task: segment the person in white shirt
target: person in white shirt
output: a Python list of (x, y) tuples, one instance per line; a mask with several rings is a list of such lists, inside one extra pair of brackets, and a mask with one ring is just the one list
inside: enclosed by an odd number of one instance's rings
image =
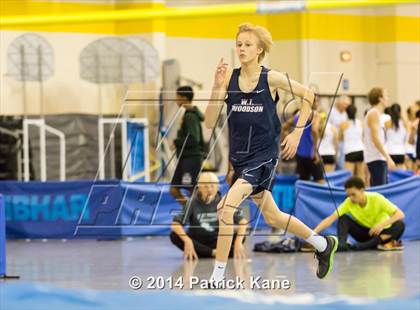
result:
[(363, 129), (362, 122), (356, 118), (357, 109), (355, 105), (351, 105), (346, 109), (348, 120), (342, 123), (339, 129), (339, 139), (344, 142), (345, 165), (345, 169), (351, 171), (353, 175), (365, 180), (365, 168), (363, 153), (364, 148), (363, 141)]
[(364, 160), (367, 164), (370, 175), (370, 186), (377, 186), (389, 183), (388, 182), (387, 173), (388, 175), (388, 169), (395, 169), (395, 164), (393, 160), (390, 156), (385, 147), (385, 130), (384, 125), (380, 120), (383, 113), (388, 104), (388, 98), (387, 91), (383, 88), (375, 87), (368, 92), (368, 100), (372, 107), (366, 114), (364, 121), (364, 133), (363, 137), (364, 147)]
[(389, 110), (390, 119), (385, 123), (386, 135), (386, 143), (385, 145), (388, 152), (398, 168), (401, 169), (406, 169), (405, 162), (406, 147), (407, 137), (408, 139), (407, 130), (407, 124), (405, 120), (401, 117), (401, 108), (398, 103), (394, 103)]
[[(336, 104), (332, 108), (330, 112), (328, 120), (335, 128), (339, 128), (341, 124), (347, 120), (347, 116), (346, 111), (347, 107), (351, 104), (351, 100), (349, 96), (341, 95), (337, 100)], [(342, 169), (344, 166), (344, 148), (343, 143), (339, 143), (338, 155), (337, 160), (337, 169)]]
[(337, 128), (341, 125), (340, 124), (348, 119), (346, 111), (347, 107), (351, 104), (351, 100), (348, 96), (342, 95), (337, 100), (337, 102), (333, 107), (330, 112), (328, 121), (334, 126)]
[(322, 137), (321, 140), (318, 151), (324, 165), (325, 172), (331, 172), (335, 170), (337, 151), (338, 153), (338, 133), (336, 127), (331, 124), (331, 123), (324, 120), (325, 125), (321, 126), (321, 131), (320, 136)]

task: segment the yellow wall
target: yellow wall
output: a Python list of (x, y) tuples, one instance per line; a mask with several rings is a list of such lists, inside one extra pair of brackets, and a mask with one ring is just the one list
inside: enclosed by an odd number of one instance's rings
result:
[[(306, 83), (317, 81), (324, 92), (330, 93), (338, 72), (343, 72), (350, 82), (350, 93), (363, 94), (372, 86), (383, 85), (389, 89), (391, 100), (397, 100), (405, 105), (419, 98), (420, 73), (420, 5), (403, 5), (394, 7), (349, 9), (266, 15), (249, 15), (122, 22), (110, 22), (2, 27), (0, 34), (0, 114), (22, 114), (21, 97), (21, 83), (7, 76), (7, 48), (14, 39), (25, 32), (37, 32), (53, 45), (55, 57), (55, 75), (45, 83), (45, 102), (48, 113), (65, 113), (69, 112), (98, 113), (98, 86), (81, 80), (79, 76), (79, 53), (90, 42), (107, 35), (141, 35), (159, 51), (161, 61), (168, 58), (175, 58), (180, 60), (182, 75), (202, 83), (205, 90), (210, 90), (215, 65), (222, 56), (233, 65), (238, 62), (231, 56), (237, 24), (248, 21), (265, 26), (271, 31), (275, 44), (271, 53), (265, 61), (266, 65), (289, 74), (293, 78)], [(21, 5), (17, 6), (17, 1), (1, 0), (1, 18), (17, 15), (58, 14), (72, 14), (79, 12), (111, 11), (132, 8), (165, 8), (162, 3), (112, 5), (108, 4), (20, 1)], [(120, 105), (124, 89), (120, 86), (101, 86), (105, 113), (118, 113)], [(39, 113), (38, 86), (34, 83), (28, 83), (29, 112), (35, 114)], [(354, 57), (350, 63), (340, 63), (339, 54), (344, 50), (350, 51)], [(129, 85), (129, 89), (158, 89), (160, 83), (158, 79), (147, 86)]]

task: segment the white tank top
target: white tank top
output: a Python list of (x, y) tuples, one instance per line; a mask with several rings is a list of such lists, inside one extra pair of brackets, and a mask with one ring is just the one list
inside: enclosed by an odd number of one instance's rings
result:
[(319, 153), (321, 156), (330, 155), (336, 155), (336, 150), (334, 146), (334, 140), (333, 125), (331, 125), (328, 121), (324, 131), (324, 134), (319, 147)]
[(407, 132), (403, 124), (402, 120), (400, 120), (399, 123), (399, 128), (397, 129), (393, 126), (390, 128), (386, 130), (386, 143), (385, 145), (387, 150), (390, 155), (404, 155), (406, 152), (405, 148), (405, 144), (407, 139)]
[(362, 141), (363, 135), (363, 130), (362, 125), (360, 120), (356, 119), (355, 121), (351, 120), (348, 121), (349, 123), (348, 127), (345, 130), (343, 135), (344, 141), (344, 153), (347, 154), (354, 152), (364, 151), (363, 139)]
[[(363, 136), (364, 150), (364, 161), (367, 163), (380, 160), (382, 161), (386, 161), (385, 157), (381, 154), (374, 144), (372, 138), (371, 131), (368, 125), (367, 118), (372, 113), (379, 113), (374, 109), (370, 109), (367, 113), (364, 119), (364, 132)], [(385, 146), (385, 133), (384, 122), (380, 122), (380, 126), (378, 132), (378, 137), (381, 144)]]

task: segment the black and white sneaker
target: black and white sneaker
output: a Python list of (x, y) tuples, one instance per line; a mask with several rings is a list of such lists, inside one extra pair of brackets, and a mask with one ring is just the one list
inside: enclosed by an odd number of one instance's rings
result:
[(326, 237), (325, 237), (327, 241), (327, 248), (322, 252), (317, 251), (316, 250), (315, 255), (318, 260), (319, 264), (318, 265), (317, 273), (316, 273), (318, 278), (321, 279), (325, 278), (330, 272), (332, 270), (335, 252), (337, 251), (338, 245), (338, 239), (334, 236), (328, 236)]

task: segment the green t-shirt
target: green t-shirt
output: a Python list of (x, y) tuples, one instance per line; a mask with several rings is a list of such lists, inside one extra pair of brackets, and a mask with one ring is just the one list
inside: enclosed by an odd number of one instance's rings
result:
[[(378, 224), (383, 222), (388, 219), (396, 212), (397, 208), (396, 206), (382, 195), (378, 193), (372, 192), (365, 192), (367, 197), (367, 201), (366, 205), (362, 208), (359, 204), (355, 204), (351, 202), (350, 198), (348, 198), (337, 208), (339, 216), (343, 216), (345, 214), (350, 214), (355, 221), (364, 227), (371, 228)], [(385, 229), (390, 227), (392, 225), (388, 225)]]

